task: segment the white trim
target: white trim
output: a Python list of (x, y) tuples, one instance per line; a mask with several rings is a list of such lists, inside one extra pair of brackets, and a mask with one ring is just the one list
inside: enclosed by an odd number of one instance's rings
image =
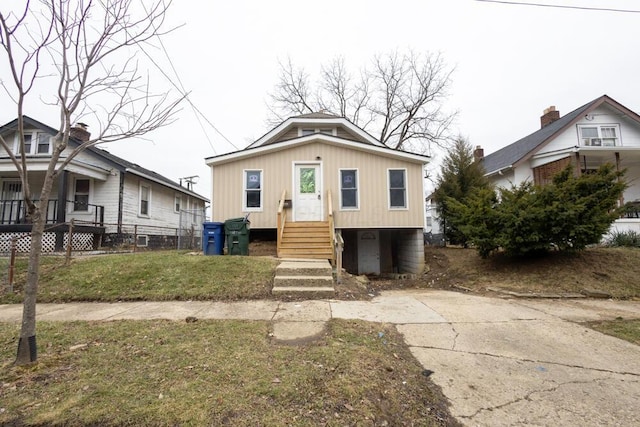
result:
[[(301, 125), (298, 129), (298, 137), (306, 136), (316, 134), (331, 136), (337, 136), (337, 127), (318, 127), (310, 126), (306, 127)], [(305, 131), (311, 131), (311, 133), (305, 134)], [(330, 133), (323, 132), (325, 131), (330, 131)]]
[[(46, 157), (51, 156), (52, 152), (52, 137), (50, 133), (34, 130), (24, 131), (24, 136), (31, 136), (30, 146), (30, 150), (25, 154), (28, 156), (42, 157)], [(45, 153), (38, 153), (38, 141), (39, 135), (45, 135), (49, 137), (48, 147), (48, 151)], [(19, 134), (17, 131), (14, 138), (13, 151), (16, 156), (20, 156), (20, 141)]]
[(165, 181), (160, 180), (131, 168), (125, 168), (125, 172), (144, 178), (148, 180), (159, 184), (163, 186), (177, 191), (181, 193), (204, 201), (209, 202), (210, 200), (194, 192), (188, 190), (178, 185), (172, 185)]
[(245, 148), (255, 148), (263, 145), (282, 133), (287, 129), (296, 125), (300, 125), (300, 127), (306, 127), (310, 128), (318, 126), (318, 127), (327, 128), (333, 125), (340, 125), (350, 130), (372, 144), (380, 146), (384, 146), (384, 145), (360, 128), (342, 117), (328, 118), (315, 118), (293, 117), (286, 120), (263, 136)]
[(430, 157), (422, 155), (392, 149), (385, 146), (378, 146), (344, 139), (323, 134), (314, 134), (307, 136), (249, 149), (242, 150), (218, 156), (205, 159), (206, 165), (213, 166), (256, 156), (263, 155), (270, 152), (283, 150), (292, 147), (316, 142), (320, 142), (336, 146), (342, 146), (360, 151), (381, 155), (386, 157), (399, 159), (424, 164), (429, 163)]
[[(579, 146), (584, 147), (603, 147), (607, 148), (614, 147), (623, 147), (620, 130), (620, 125), (616, 123), (580, 123), (575, 126), (577, 127), (578, 141)], [(605, 145), (604, 140), (613, 138), (606, 138), (602, 136), (602, 128), (614, 128), (616, 135), (614, 145)], [(596, 137), (587, 138), (591, 141), (589, 145), (585, 144), (584, 138), (582, 136), (582, 128), (596, 128), (598, 136)], [(594, 143), (594, 141), (599, 141), (599, 143)]]
[[(150, 218), (151, 205), (152, 195), (152, 188), (151, 184), (141, 181), (139, 183), (138, 212), (137, 213), (137, 217)], [(142, 213), (142, 188), (148, 188), (147, 212), (148, 213)]]
[[(387, 168), (387, 190), (388, 206), (388, 210), (393, 211), (405, 210), (409, 210), (409, 199), (408, 201), (409, 190), (408, 185), (409, 187), (407, 172), (407, 168)], [(391, 198), (390, 175), (390, 171), (397, 171), (399, 170), (404, 171), (404, 200), (405, 206), (397, 207), (391, 206)]]
[(298, 205), (297, 194), (298, 194), (297, 187), (297, 180), (296, 167), (305, 165), (316, 166), (318, 167), (318, 174), (316, 177), (316, 184), (318, 188), (315, 189), (321, 196), (321, 203), (320, 222), (325, 218), (324, 211), (324, 204), (325, 206), (323, 191), (324, 188), (323, 183), (323, 161), (312, 161), (308, 160), (306, 161), (292, 161), (292, 202), (293, 206), (292, 211), (292, 221), (296, 223), (296, 210)]
[[(148, 235), (137, 235), (136, 238), (137, 238), (136, 242), (136, 246), (139, 247), (148, 247), (149, 239), (148, 240)], [(139, 242), (143, 239), (144, 243)]]
[[(93, 214), (92, 207), (88, 205), (92, 204), (94, 191), (93, 179), (89, 177), (85, 176), (73, 176), (73, 192), (72, 194), (73, 198), (73, 202), (68, 212), (76, 215), (80, 215)], [(89, 180), (89, 191), (87, 195), (87, 210), (75, 210), (75, 199), (77, 187), (77, 180)]]
[[(264, 173), (263, 169), (243, 169), (242, 175), (243, 173), (242, 204), (242, 212), (264, 212)], [(248, 207), (246, 204), (247, 180), (247, 172), (259, 172), (260, 180), (260, 207)]]
[[(339, 203), (339, 211), (360, 211), (360, 199), (359, 176), (359, 168), (338, 168), (338, 181)], [(356, 203), (356, 207), (343, 207), (342, 192), (342, 171), (355, 171), (355, 177)]]

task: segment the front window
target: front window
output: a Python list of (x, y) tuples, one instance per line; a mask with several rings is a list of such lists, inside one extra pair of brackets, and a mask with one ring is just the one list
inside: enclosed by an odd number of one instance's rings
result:
[(181, 208), (181, 197), (180, 195), (176, 195), (175, 197), (174, 204), (174, 211), (177, 213), (179, 213)]
[(403, 208), (407, 208), (406, 197), (406, 170), (402, 169), (391, 169), (388, 171), (389, 199), (389, 205), (391, 209)]
[(244, 170), (244, 204), (243, 208), (246, 210), (258, 210), (262, 209), (262, 170)]
[(358, 181), (357, 170), (353, 169), (346, 169), (344, 170), (340, 170), (340, 186), (341, 208), (344, 209), (358, 209)]
[(90, 179), (75, 179), (74, 204), (74, 211), (88, 211), (89, 200), (90, 186)]
[(618, 125), (592, 125), (587, 126), (580, 126), (579, 131), (582, 145), (587, 146), (618, 146), (620, 145)]
[(139, 214), (145, 216), (149, 215), (150, 208), (151, 188), (147, 185), (142, 184), (140, 187), (140, 197)]

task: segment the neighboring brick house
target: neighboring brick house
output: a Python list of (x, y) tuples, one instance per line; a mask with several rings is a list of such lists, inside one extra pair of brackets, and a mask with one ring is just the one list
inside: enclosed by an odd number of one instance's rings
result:
[[(143, 246), (156, 246), (162, 244), (171, 247), (179, 237), (176, 231), (180, 226), (181, 217), (186, 226), (200, 231), (207, 199), (167, 178), (96, 147), (90, 147), (73, 159), (55, 182), (47, 211), (47, 227), (53, 230), (44, 240), (45, 251), (63, 248), (68, 223), (73, 219), (77, 222), (75, 230), (91, 237), (83, 240), (83, 248), (125, 243), (123, 238), (131, 243), (132, 228), (139, 231), (136, 235), (136, 244)], [(13, 164), (5, 151), (0, 148), (0, 235), (0, 251), (8, 236), (29, 234), (31, 227), (26, 220), (21, 182)], [(51, 153), (50, 138), (58, 131), (25, 115), (24, 120), (28, 168), (32, 192), (37, 195), (42, 185)], [(18, 154), (17, 119), (0, 127), (0, 133), (9, 144), (14, 144), (13, 152)], [(72, 148), (90, 137), (85, 125), (75, 125), (68, 146)]]

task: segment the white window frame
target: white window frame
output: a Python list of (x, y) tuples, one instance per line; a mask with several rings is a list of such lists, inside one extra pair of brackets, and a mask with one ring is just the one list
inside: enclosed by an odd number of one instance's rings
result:
[[(24, 154), (31, 156), (50, 156), (52, 152), (52, 137), (48, 133), (32, 131), (28, 131), (24, 133), (25, 138), (30, 135), (31, 138), (29, 151)], [(48, 137), (48, 149), (46, 153), (38, 153), (39, 138), (42, 136)], [(13, 152), (17, 155), (21, 154), (20, 149), (20, 139), (18, 134), (16, 133)]]
[[(73, 198), (72, 213), (90, 213), (91, 210), (89, 205), (91, 204), (92, 199), (93, 181), (91, 178), (83, 177), (75, 177), (73, 181)], [(77, 193), (77, 181), (84, 180), (89, 181), (89, 189), (86, 194), (87, 198), (87, 208), (84, 210), (76, 210), (76, 195), (80, 194), (85, 196), (85, 193)]]
[[(408, 193), (408, 189), (407, 168), (387, 168), (387, 186), (388, 208), (390, 210), (409, 210)], [(391, 171), (403, 171), (404, 175), (404, 206), (392, 206), (391, 201), (391, 176), (390, 178)]]
[[(622, 146), (619, 124), (599, 124), (582, 124), (578, 125), (578, 134), (579, 142), (581, 146), (605, 147), (618, 147)], [(603, 136), (602, 128), (614, 128), (616, 135), (613, 145), (605, 143), (604, 139), (612, 139)], [(582, 131), (586, 128), (596, 128), (598, 136), (594, 137), (583, 138)]]
[[(151, 209), (152, 192), (152, 188), (150, 184), (144, 182), (140, 182), (139, 187), (139, 191), (138, 216), (141, 217), (149, 218)], [(146, 214), (142, 212), (143, 199), (142, 198), (143, 192), (143, 188), (148, 188), (147, 211)]]
[[(339, 195), (340, 211), (356, 211), (360, 210), (360, 200), (359, 177), (359, 168), (340, 168), (338, 172), (339, 191)], [(356, 206), (351, 206), (345, 207), (343, 204), (343, 200), (342, 193), (343, 189), (342, 184), (342, 171), (355, 171), (355, 180), (356, 202)]]
[[(242, 212), (262, 212), (264, 209), (264, 174), (263, 169), (243, 169), (243, 179), (242, 202)], [(251, 189), (247, 188), (247, 172), (259, 172), (260, 186), (259, 190), (260, 198), (260, 207), (247, 207), (247, 191), (256, 191), (256, 189)]]
[(136, 246), (139, 247), (148, 247), (149, 240), (148, 235), (137, 235), (136, 238)]
[(180, 211), (182, 208), (182, 195), (178, 194), (175, 194), (174, 199), (174, 213), (180, 213)]
[(337, 128), (317, 127), (306, 126), (304, 127), (298, 127), (298, 137), (305, 136), (315, 134), (321, 134), (333, 136), (337, 136)]

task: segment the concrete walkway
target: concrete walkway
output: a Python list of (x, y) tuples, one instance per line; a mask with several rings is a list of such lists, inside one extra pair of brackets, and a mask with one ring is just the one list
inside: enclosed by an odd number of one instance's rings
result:
[[(44, 321), (80, 320), (103, 321), (126, 319), (159, 319), (182, 320), (190, 316), (202, 319), (242, 319), (272, 321), (275, 340), (304, 340), (323, 332), (324, 323), (332, 318), (355, 319), (396, 324), (418, 361), (427, 369), (434, 372), (431, 377), (450, 400), (452, 414), (468, 426), (547, 426), (628, 426), (640, 424), (640, 347), (586, 328), (575, 322), (621, 318), (640, 318), (640, 302), (591, 300), (537, 300), (503, 299), (441, 291), (388, 291), (370, 301), (305, 301), (297, 302), (255, 301), (224, 303), (216, 302), (142, 302), (103, 304), (42, 304), (38, 306), (38, 319)], [(20, 322), (21, 306), (0, 305), (0, 322)]]

